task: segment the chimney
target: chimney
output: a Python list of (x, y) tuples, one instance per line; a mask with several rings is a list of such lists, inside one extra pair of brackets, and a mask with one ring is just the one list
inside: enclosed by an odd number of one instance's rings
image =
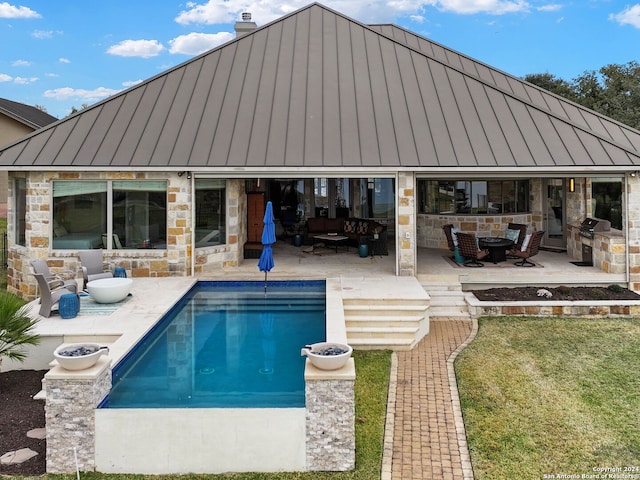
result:
[(242, 21), (237, 21), (234, 28), (236, 33), (236, 37), (240, 37), (255, 30), (256, 30), (257, 26), (255, 22), (251, 21), (251, 13), (244, 12), (242, 15)]

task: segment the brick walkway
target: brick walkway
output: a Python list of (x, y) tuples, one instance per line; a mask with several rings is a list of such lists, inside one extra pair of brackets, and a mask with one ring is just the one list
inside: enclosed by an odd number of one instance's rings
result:
[(463, 427), (455, 379), (452, 375), (451, 361), (447, 361), (453, 352), (468, 339), (474, 328), (471, 320), (431, 320), (429, 334), (411, 351), (397, 353), (397, 381), (395, 387), (395, 402), (393, 420), (393, 438), (390, 480), (458, 479), (463, 480), (474, 479)]

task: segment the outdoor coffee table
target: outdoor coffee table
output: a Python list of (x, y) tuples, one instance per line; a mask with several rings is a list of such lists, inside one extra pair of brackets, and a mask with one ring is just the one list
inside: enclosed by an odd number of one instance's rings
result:
[(106, 278), (92, 281), (87, 283), (87, 290), (92, 299), (97, 303), (116, 303), (121, 301), (128, 296), (131, 290), (133, 280), (128, 278), (112, 277), (114, 278)]
[(515, 244), (513, 241), (506, 238), (498, 237), (480, 237), (478, 243), (480, 248), (489, 250), (489, 255), (487, 256), (487, 260), (492, 262), (495, 264), (499, 262), (506, 261), (506, 250)]
[(337, 254), (339, 244), (340, 245), (346, 242), (349, 237), (340, 235), (317, 235), (313, 237), (315, 240), (319, 240), (324, 242), (328, 245), (330, 244), (334, 246)]

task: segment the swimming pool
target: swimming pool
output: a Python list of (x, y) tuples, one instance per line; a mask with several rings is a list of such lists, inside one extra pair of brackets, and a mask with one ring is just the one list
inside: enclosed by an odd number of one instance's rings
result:
[[(207, 407), (189, 402), (183, 407), (109, 407), (109, 395), (100, 403), (101, 407), (86, 413), (94, 418), (94, 442), (83, 442), (81, 455), (91, 459), (96, 472), (112, 473), (163, 474), (350, 470), (355, 466), (355, 397), (354, 393), (355, 369), (353, 358), (343, 369), (335, 371), (319, 371), (309, 366), (305, 357), (300, 357), (300, 347), (316, 340), (306, 336), (302, 342), (295, 341), (296, 348), (290, 363), (303, 361), (299, 376), (304, 379), (304, 402), (303, 406), (283, 407), (266, 406), (260, 407)], [(339, 278), (320, 283), (326, 297), (324, 304), (326, 319), (321, 323), (327, 341), (346, 342), (346, 331)], [(279, 286), (288, 288), (293, 299), (283, 300), (277, 310), (288, 310), (291, 303), (307, 304), (315, 295), (313, 282), (273, 282), (269, 281), (267, 297), (276, 295)], [(194, 379), (199, 375), (211, 376), (221, 371), (216, 364), (200, 362), (196, 347), (190, 356), (185, 356), (184, 365), (173, 374), (177, 379), (186, 374), (185, 385), (199, 385)], [(166, 355), (180, 358), (184, 342), (195, 344), (191, 328), (196, 322), (184, 322), (170, 334), (179, 336), (183, 340), (174, 344)], [(136, 351), (142, 348), (140, 342), (114, 367), (114, 375), (127, 378), (126, 364), (136, 365)], [(250, 375), (270, 375), (262, 344), (258, 344), (253, 371), (264, 370)], [(143, 338), (149, 340), (166, 336), (168, 332), (160, 334), (165, 317), (182, 308), (183, 298)], [(148, 377), (138, 395), (151, 398), (160, 393), (161, 388)], [(246, 330), (258, 330), (255, 323), (238, 329), (226, 331), (225, 337), (243, 336)], [(235, 341), (229, 343), (238, 360), (244, 359), (242, 345)], [(111, 371), (107, 371), (108, 378), (100, 374), (94, 380), (93, 390), (100, 390), (100, 383), (110, 380)], [(251, 282), (258, 285), (259, 294), (254, 292), (255, 301), (264, 300), (263, 282)], [(274, 372), (280, 368), (277, 360), (273, 366)], [(211, 301), (212, 307), (220, 303), (220, 299)], [(140, 371), (148, 372), (145, 367), (138, 363)], [(256, 315), (265, 310), (256, 307)], [(285, 335), (290, 334), (288, 326)]]
[(266, 294), (264, 282), (239, 282), (198, 282), (113, 369), (113, 388), (101, 408), (283, 408), (304, 406), (304, 358), (300, 356), (300, 348), (307, 344), (325, 340), (325, 281), (269, 282)]

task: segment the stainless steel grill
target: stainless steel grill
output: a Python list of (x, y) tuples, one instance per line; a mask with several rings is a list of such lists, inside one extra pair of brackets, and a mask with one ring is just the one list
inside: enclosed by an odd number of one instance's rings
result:
[(591, 218), (588, 217), (581, 223), (579, 232), (580, 236), (590, 239), (594, 238), (596, 232), (600, 232), (609, 231), (611, 227), (610, 222), (606, 220)]

